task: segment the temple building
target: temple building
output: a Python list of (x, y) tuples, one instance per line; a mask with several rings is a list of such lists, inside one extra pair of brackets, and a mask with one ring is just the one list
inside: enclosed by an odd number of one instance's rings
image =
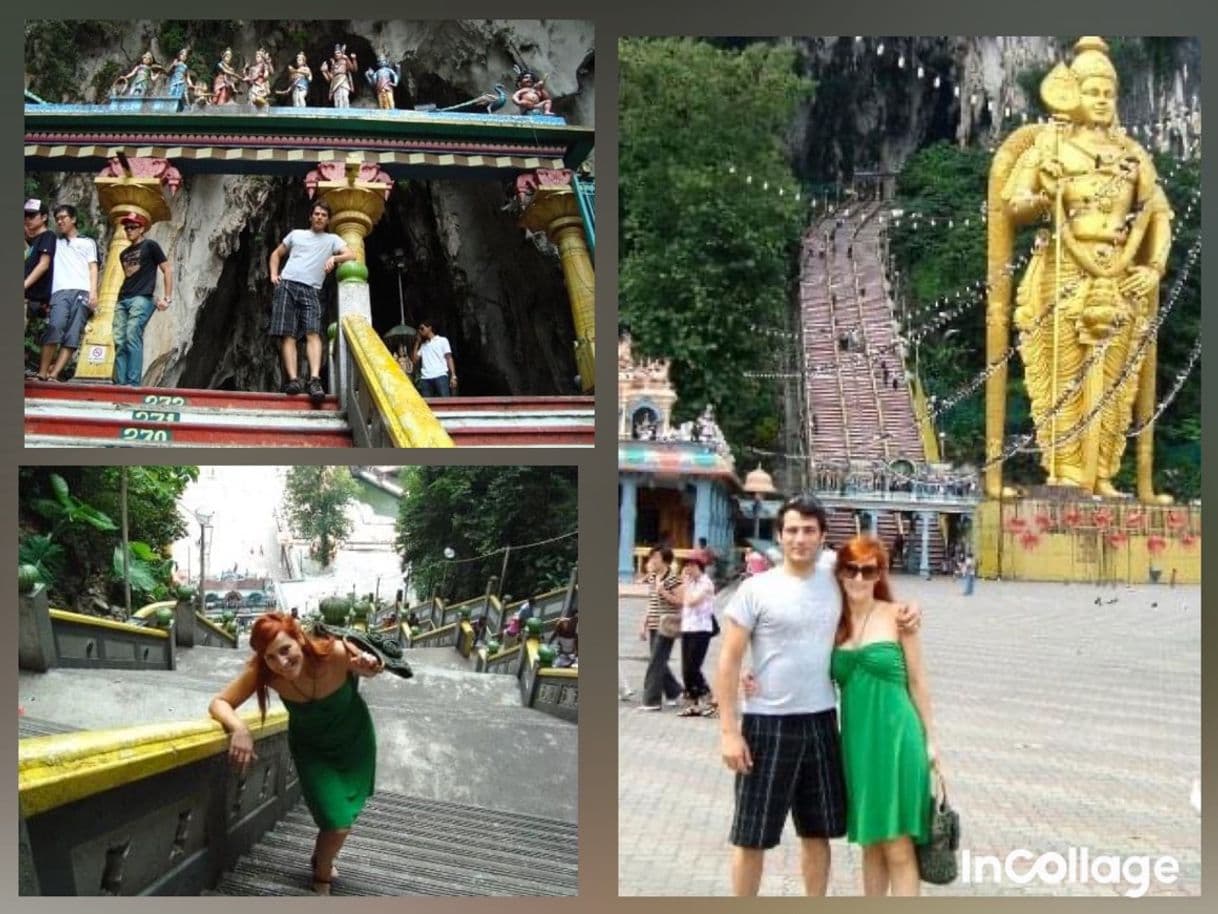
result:
[(735, 562), (734, 541), (736, 497), (743, 491), (731, 453), (709, 405), (698, 419), (674, 426), (670, 417), (677, 398), (669, 380), (667, 360), (634, 360), (629, 335), (618, 341), (619, 581), (633, 580), (650, 545), (661, 543), (671, 546), (679, 557), (697, 547), (701, 538), (728, 565)]

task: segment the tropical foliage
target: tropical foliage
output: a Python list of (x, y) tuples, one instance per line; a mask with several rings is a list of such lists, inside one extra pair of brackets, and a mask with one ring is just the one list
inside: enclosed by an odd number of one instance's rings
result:
[(798, 106), (811, 95), (812, 83), (796, 74), (796, 52), (786, 44), (752, 43), (740, 50), (722, 49), (696, 38), (627, 39), (620, 41), (620, 322), (632, 335), (638, 355), (671, 358), (671, 374), (679, 399), (675, 420), (691, 418), (713, 403), (721, 427), (732, 444), (773, 447), (780, 409), (773, 382), (744, 376), (774, 364), (773, 339), (757, 331), (784, 328), (804, 207), (791, 195), (762, 191), (767, 182), (795, 187), (786, 152), (786, 138)]
[(519, 598), (563, 586), (577, 560), (577, 536), (571, 535), (578, 527), (577, 475), (574, 467), (416, 467), (402, 471), (405, 494), (400, 505), (397, 544), (416, 593), (423, 599), (435, 592), (453, 602), (485, 594), (489, 578), (504, 573), (504, 547), (510, 547), (505, 576), (497, 589)]
[(170, 545), (186, 533), (186, 523), (176, 508), (179, 496), (198, 475), (197, 467), (22, 467), (19, 472), (19, 562), (37, 567), (39, 579), (49, 585), (52, 601), (65, 607), (88, 608), (82, 604), (90, 593), (105, 603), (122, 601), (123, 561), (119, 520), (122, 514), (121, 475), (127, 473), (127, 505), (129, 540), (129, 572), (134, 601), (145, 602), (168, 598), (172, 592), (172, 561), (166, 556)]

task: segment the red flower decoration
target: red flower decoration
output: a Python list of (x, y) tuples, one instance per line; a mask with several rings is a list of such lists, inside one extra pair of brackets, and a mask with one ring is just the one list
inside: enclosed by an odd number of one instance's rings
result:
[(1082, 514), (1076, 509), (1072, 508), (1062, 517), (1065, 525), (1072, 528), (1078, 525), (1082, 519)]
[(1184, 535), (1180, 539), (1181, 544), (1187, 549), (1191, 549), (1198, 542), (1199, 538), (1197, 535), (1189, 533)]
[(1126, 527), (1132, 529), (1140, 529), (1145, 519), (1144, 514), (1140, 511), (1131, 511), (1125, 516)]
[(1164, 551), (1167, 543), (1166, 539), (1160, 536), (1152, 535), (1146, 539), (1146, 547), (1148, 552), (1153, 555), (1157, 555)]
[(1118, 547), (1124, 544), (1128, 538), (1124, 533), (1114, 532), (1108, 536), (1108, 541), (1113, 547)]
[(1040, 536), (1034, 532), (1028, 531), (1020, 535), (1018, 539), (1023, 548), (1030, 551), (1035, 549), (1040, 544)]
[(1093, 517), (1094, 524), (1101, 529), (1106, 527), (1112, 522), (1112, 517), (1109, 511), (1103, 508), (1095, 510)]
[(1018, 532), (1024, 530), (1028, 524), (1024, 518), (1016, 516), (1009, 519), (1007, 523), (1008, 529), (1014, 532)]
[(1167, 513), (1167, 525), (1172, 528), (1180, 528), (1184, 526), (1186, 519), (1184, 512), (1170, 509)]
[(1045, 530), (1049, 528), (1053, 525), (1053, 521), (1050, 515), (1045, 513), (1038, 513), (1034, 519), (1036, 524), (1041, 530)]

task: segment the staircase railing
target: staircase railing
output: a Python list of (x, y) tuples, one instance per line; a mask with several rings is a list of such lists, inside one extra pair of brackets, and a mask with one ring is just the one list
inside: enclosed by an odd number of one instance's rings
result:
[(243, 775), (233, 774), (227, 755), (229, 739), (220, 724), (210, 720), (153, 724), (101, 731), (80, 731), (18, 741), (19, 839), (19, 890), (21, 895), (141, 895), (196, 894), (215, 885), (223, 869), (229, 868), (297, 801), (301, 789), (287, 749), (286, 711), (270, 711), (264, 723), (256, 710), (242, 715), (258, 745), (255, 759)]
[(173, 641), (170, 629), (153, 628), (55, 609), (48, 609), (54, 641), (56, 666), (129, 669), (174, 669)]
[(524, 644), (524, 654), (518, 674), (518, 681), (521, 700), (524, 705), (573, 722), (578, 722), (578, 703), (579, 683), (578, 670), (571, 668), (558, 669), (542, 666), (540, 659), (540, 639), (530, 637)]
[(938, 441), (933, 426), (926, 397), (919, 378), (915, 376), (912, 381), (912, 394), (915, 416), (926, 460), (930, 463), (939, 463), (941, 459)]
[(346, 341), (345, 360), (342, 370), (343, 388), (340, 394), (357, 447), (454, 447), (453, 441), (367, 320), (362, 315), (350, 314), (341, 319), (341, 330)]

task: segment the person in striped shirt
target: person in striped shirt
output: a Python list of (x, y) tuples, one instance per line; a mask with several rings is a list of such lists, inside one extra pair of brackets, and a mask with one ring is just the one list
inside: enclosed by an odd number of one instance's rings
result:
[(660, 617), (667, 613), (678, 611), (672, 604), (676, 602), (675, 592), (681, 581), (672, 569), (673, 553), (669, 547), (654, 546), (649, 553), (644, 566), (646, 573), (642, 579), (649, 587), (647, 611), (643, 618), (639, 634), (640, 640), (649, 640), (650, 658), (644, 680), (644, 693), (640, 711), (661, 711), (663, 699), (667, 698), (671, 706), (675, 705), (682, 693), (681, 685), (667, 665), (675, 640), (660, 633), (659, 628)]

